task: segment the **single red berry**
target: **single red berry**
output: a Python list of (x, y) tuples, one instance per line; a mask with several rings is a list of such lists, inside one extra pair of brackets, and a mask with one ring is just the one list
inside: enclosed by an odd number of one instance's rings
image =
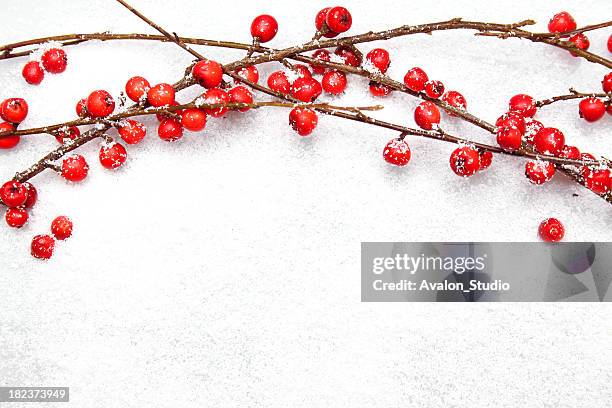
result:
[(183, 135), (183, 129), (180, 121), (174, 118), (166, 118), (161, 121), (158, 127), (158, 135), (162, 140), (171, 142), (180, 139)]
[(525, 124), (524, 140), (528, 143), (532, 145), (533, 145), (535, 136), (540, 130), (544, 128), (544, 125), (540, 122), (534, 119), (532, 119), (532, 120), (526, 123)]
[(27, 194), (27, 188), (23, 184), (15, 180), (11, 180), (4, 183), (0, 189), (0, 198), (4, 204), (8, 207), (18, 207), (23, 205), (26, 203), (28, 195)]
[(285, 72), (283, 71), (274, 71), (268, 78), (267, 83), (269, 88), (276, 92), (284, 94), (288, 94), (291, 90), (291, 84)]
[(25, 182), (21, 184), (25, 187), (26, 187), (27, 193), (27, 197), (26, 201), (23, 206), (27, 209), (32, 208), (35, 204), (37, 201), (38, 194), (36, 189), (32, 184), (28, 182)]
[(147, 98), (150, 104), (155, 107), (168, 106), (172, 104), (175, 100), (175, 91), (173, 87), (169, 84), (165, 83), (161, 83), (156, 85), (149, 89), (147, 93)]
[(543, 184), (551, 179), (554, 175), (556, 171), (555, 165), (553, 163), (546, 161), (527, 161), (525, 168), (525, 174), (529, 181), (534, 184), (539, 185)]
[[(213, 88), (206, 91), (204, 95), (204, 100), (206, 104), (227, 104), (230, 102), (230, 98), (227, 92), (219, 88)], [(228, 111), (228, 107), (218, 107), (220, 108), (209, 109), (205, 109), (206, 113), (214, 117), (220, 117), (224, 115)]]
[(581, 100), (579, 104), (579, 116), (589, 122), (594, 122), (600, 119), (605, 115), (606, 109), (604, 102), (599, 99), (592, 97)]
[(56, 74), (64, 72), (67, 66), (67, 56), (65, 52), (61, 49), (57, 48), (53, 48), (43, 53), (41, 58), (44, 69), (51, 73)]
[(61, 144), (63, 144), (70, 140), (74, 140), (80, 136), (80, 131), (78, 127), (74, 126), (69, 126), (71, 127), (66, 127), (60, 128), (57, 132), (55, 136), (56, 140)]
[(20, 98), (9, 98), (4, 101), (0, 106), (0, 117), (5, 121), (17, 124), (23, 121), (27, 117), (28, 111), (28, 104), (24, 99)]
[(223, 75), (223, 67), (218, 62), (210, 60), (201, 60), (196, 63), (192, 69), (192, 74), (195, 80), (203, 87), (208, 89), (212, 88), (217, 87), (221, 84)]
[(254, 19), (251, 25), (251, 37), (258, 38), (260, 43), (265, 43), (273, 39), (277, 33), (278, 29), (278, 24), (275, 18), (269, 15), (260, 15)]
[(488, 151), (484, 150), (486, 151), (481, 151), (479, 152), (480, 158), (480, 166), (479, 170), (483, 170), (486, 169), (491, 166), (493, 157), (492, 151)]
[(403, 81), (406, 87), (411, 90), (415, 92), (420, 92), (425, 89), (425, 85), (429, 80), (427, 75), (425, 71), (418, 67), (414, 67), (409, 70), (405, 75)]
[(128, 144), (139, 144), (146, 135), (146, 127), (141, 123), (137, 121), (130, 119), (125, 119), (120, 121), (117, 128), (119, 134), (124, 141)]
[(503, 127), (501, 128), (497, 128), (496, 137), (497, 135), (497, 142), (501, 148), (507, 151), (515, 151), (521, 149), (522, 136), (521, 132), (517, 129), (513, 127)]
[(553, 128), (544, 128), (535, 135), (534, 140), (534, 144), (535, 150), (542, 154), (553, 155), (557, 156), (563, 149), (565, 145), (565, 138), (562, 132), (557, 129)]
[(441, 81), (434, 80), (430, 80), (425, 83), (425, 87), (424, 89), (427, 96), (434, 99), (438, 99), (439, 98), (443, 95), (445, 87)]
[(383, 151), (383, 157), (385, 161), (393, 165), (398, 166), (405, 166), (409, 163), (411, 156), (411, 151), (409, 145), (404, 139), (396, 138), (389, 141), (385, 147)]
[(559, 154), (559, 157), (562, 158), (576, 160), (580, 160), (581, 158), (581, 153), (577, 147), (573, 146), (565, 145)]
[[(573, 43), (573, 45), (577, 48), (581, 50), (585, 50), (586, 52), (590, 46), (590, 42), (588, 38), (585, 34), (581, 33), (574, 35), (568, 39), (568, 42)], [(570, 51), (571, 56), (577, 57), (577, 53)]]
[(8, 208), (5, 214), (5, 220), (7, 224), (11, 227), (16, 228), (21, 228), (27, 222), (28, 218), (28, 213), (22, 206), (17, 208)]
[(517, 129), (521, 134), (521, 135), (525, 133), (526, 129), (526, 125), (524, 117), (520, 114), (515, 112), (509, 112), (499, 117), (496, 121), (496, 127), (500, 128), (504, 127), (508, 127)]
[(611, 34), (608, 39), (607, 44), (608, 49), (611, 54), (612, 52), (612, 34)]
[(97, 90), (92, 92), (87, 99), (86, 110), (87, 108), (87, 114), (93, 117), (105, 117), (111, 114), (114, 110), (115, 106), (115, 102), (112, 96), (107, 91), (103, 90)]
[(326, 23), (329, 29), (337, 33), (342, 33), (347, 31), (351, 28), (352, 22), (352, 17), (350, 13), (346, 8), (342, 7), (332, 7), (328, 12), (326, 16)]
[(41, 83), (44, 78), (44, 71), (38, 61), (30, 61), (23, 67), (22, 74), (23, 78), (25, 79), (27, 83), (33, 85), (37, 85)]
[(373, 96), (380, 97), (385, 97), (389, 95), (391, 93), (392, 89), (389, 87), (383, 84), (372, 81), (369, 84), (369, 88), (370, 92)]
[(538, 230), (541, 239), (546, 242), (557, 242), (562, 240), (565, 233), (565, 229), (562, 223), (558, 219), (554, 218), (548, 218), (541, 223)]
[(319, 32), (323, 29), (324, 23), (327, 30), (323, 35), (328, 38), (332, 38), (340, 34), (333, 31), (327, 27), (326, 20), (327, 15), (331, 8), (332, 7), (326, 7), (318, 12), (315, 18), (315, 27)]
[(464, 146), (454, 150), (450, 157), (450, 167), (456, 174), (462, 177), (468, 177), (473, 175), (481, 168), (480, 160), (480, 156), (478, 151), (472, 147)]
[(384, 74), (388, 69), (390, 65), (390, 57), (389, 53), (384, 49), (380, 48), (376, 48), (367, 53), (366, 58), (367, 62), (374, 67)]
[(311, 77), (300, 77), (294, 81), (291, 90), (292, 96), (304, 102), (314, 102), (320, 95), (322, 91), (322, 87), (320, 83), (315, 79)]
[(353, 48), (348, 46), (338, 46), (333, 53), (339, 56), (343, 59), (345, 64), (350, 65), (356, 67), (360, 66), (362, 62), (362, 58), (360, 54), (357, 54)]
[(131, 100), (135, 102), (139, 102), (146, 97), (147, 92), (150, 88), (150, 84), (146, 78), (139, 76), (134, 76), (127, 81), (125, 86), (125, 90), (127, 95)]
[[(0, 149), (10, 149), (15, 147), (20, 141), (20, 136), (15, 135), (7, 137), (3, 138), (0, 138)], [(14, 131), (16, 127), (12, 123), (6, 122), (0, 122), (0, 135), (7, 132)]]
[(54, 250), (55, 242), (54, 238), (49, 235), (38, 235), (33, 238), (31, 245), (31, 255), (36, 258), (46, 260), (51, 258)]
[[(252, 65), (253, 66), (242, 67), (235, 71), (236, 74), (240, 77), (250, 82), (254, 83), (258, 83), (259, 79), (259, 74), (258, 70), (256, 66)], [(239, 80), (234, 82), (239, 83)], [(215, 86), (217, 86), (221, 83), (219, 81), (219, 84)]]
[[(602, 88), (605, 93), (611, 93), (612, 91), (612, 71), (607, 74), (604, 77), (602, 81)], [(611, 37), (609, 38), (612, 38), (612, 34)]]
[(303, 64), (297, 64), (293, 65), (293, 70), (297, 73), (299, 77), (312, 77), (312, 73), (313, 74), (307, 66)]
[[(231, 103), (236, 103), (253, 104), (253, 95), (250, 90), (243, 86), (236, 86), (228, 92), (229, 98)], [(237, 109), (242, 112), (247, 112), (250, 108), (245, 106), (244, 108)]]
[(203, 109), (195, 108), (186, 108), (181, 114), (181, 123), (184, 128), (190, 131), (196, 132), (204, 129), (206, 125), (206, 120), (207, 116)]
[(74, 182), (79, 182), (85, 179), (88, 173), (89, 167), (84, 157), (80, 155), (76, 154), (68, 157), (63, 160), (61, 168), (61, 173), (63, 177), (67, 180)]
[(414, 115), (414, 119), (418, 126), (426, 130), (431, 130), (434, 124), (440, 124), (440, 113), (436, 105), (428, 101), (424, 101), (419, 104), (415, 110)]
[(127, 153), (125, 147), (119, 143), (112, 142), (110, 143), (104, 143), (101, 147), (99, 154), (99, 161), (103, 167), (110, 170), (115, 169), (123, 165), (127, 159)]
[(548, 31), (552, 33), (560, 33), (575, 30), (577, 26), (576, 22), (571, 15), (567, 12), (563, 11), (554, 15), (551, 19), (548, 24)]
[(87, 116), (88, 116), (87, 107), (87, 98), (83, 98), (78, 101), (76, 105), (76, 112), (79, 117), (83, 118)]
[[(452, 90), (447, 92), (442, 96), (442, 100), (451, 106), (460, 110), (465, 111), (467, 110), (467, 102), (465, 98), (462, 94), (457, 91)], [(457, 116), (453, 112), (447, 111), (450, 116)]]
[(73, 227), (73, 223), (69, 217), (63, 216), (57, 216), (52, 222), (51, 227), (51, 231), (54, 237), (58, 240), (64, 240), (68, 238), (72, 235)]
[(322, 79), (322, 87), (324, 91), (330, 94), (337, 95), (343, 93), (347, 85), (347, 80), (346, 76), (342, 71), (330, 71), (325, 74)]
[(301, 136), (309, 136), (316, 127), (318, 123), (318, 115), (314, 110), (306, 108), (301, 108), (297, 107), (292, 109), (289, 116), (289, 123), (292, 128)]
[(597, 194), (602, 195), (608, 193), (612, 188), (612, 172), (608, 169), (594, 169), (586, 174), (585, 179), (585, 184), (587, 188), (588, 188)]
[[(324, 49), (320, 49), (315, 51), (312, 55), (312, 57), (318, 60), (329, 62), (331, 59), (331, 53)], [(314, 74), (323, 74), (329, 69), (321, 64), (311, 63), (310, 66)]]
[(509, 111), (518, 113), (525, 117), (532, 117), (536, 114), (537, 108), (534, 100), (531, 96), (524, 94), (517, 94), (510, 99), (509, 104)]

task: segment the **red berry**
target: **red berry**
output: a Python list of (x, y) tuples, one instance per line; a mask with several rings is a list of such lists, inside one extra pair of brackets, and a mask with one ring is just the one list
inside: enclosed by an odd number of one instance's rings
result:
[(415, 92), (420, 92), (425, 89), (425, 85), (428, 81), (428, 77), (424, 70), (418, 67), (414, 67), (409, 70), (405, 75), (403, 81), (406, 87), (411, 90)]
[(173, 87), (169, 84), (165, 83), (161, 83), (156, 85), (148, 90), (147, 94), (147, 98), (150, 104), (155, 107), (170, 106), (175, 100), (175, 91)]
[(338, 35), (339, 33), (333, 31), (327, 27), (326, 22), (326, 18), (328, 13), (331, 8), (330, 6), (319, 11), (316, 16), (315, 20), (315, 24), (317, 31), (321, 31), (323, 27), (324, 23), (327, 28), (327, 31), (325, 32), (324, 36), (328, 38), (332, 38)]
[(526, 130), (526, 126), (524, 117), (520, 114), (515, 112), (509, 112), (499, 117), (496, 121), (496, 127), (500, 128), (504, 127), (508, 127), (517, 129), (521, 134), (524, 134)]
[(28, 111), (28, 104), (24, 99), (20, 98), (9, 98), (4, 101), (0, 106), (0, 117), (5, 121), (17, 124), (23, 121), (27, 117)]
[(385, 161), (393, 165), (400, 166), (404, 166), (408, 164), (410, 160), (411, 156), (411, 151), (409, 146), (407, 142), (400, 138), (396, 138), (389, 141), (385, 147), (383, 151), (383, 157)]
[(215, 61), (209, 60), (201, 60), (196, 63), (192, 69), (192, 74), (195, 80), (202, 86), (208, 89), (212, 88), (217, 87), (221, 84), (223, 75), (223, 69), (222, 65)]
[(608, 39), (607, 43), (607, 47), (610, 53), (612, 53), (612, 34), (611, 34)]
[[(235, 71), (236, 74), (240, 77), (250, 82), (254, 83), (258, 83), (259, 78), (259, 74), (256, 66), (252, 65), (253, 66), (242, 67)], [(234, 82), (239, 83), (239, 80)], [(219, 81), (219, 84), (215, 86), (219, 85), (221, 81)]]
[(5, 214), (5, 218), (6, 222), (10, 227), (17, 228), (21, 228), (27, 222), (28, 218), (28, 212), (24, 208), (18, 207), (20, 208), (8, 208)]
[(314, 110), (306, 108), (301, 108), (297, 107), (292, 109), (289, 116), (289, 123), (292, 128), (301, 136), (309, 136), (316, 127), (318, 123), (318, 115)]
[(61, 49), (53, 48), (45, 52), (44, 52), (41, 58), (43, 66), (47, 71), (51, 73), (56, 74), (64, 72), (67, 66), (67, 56), (65, 52)]
[[(331, 53), (324, 49), (320, 49), (315, 51), (312, 55), (312, 57), (318, 60), (329, 62), (331, 59)], [(310, 64), (313, 74), (322, 74), (327, 71), (327, 67), (314, 63)]]
[[(250, 90), (243, 86), (236, 86), (228, 92), (229, 98), (231, 103), (236, 103), (253, 104), (253, 95)], [(250, 108), (245, 106), (244, 108), (237, 109), (242, 112), (247, 112)]]
[(87, 108), (87, 114), (93, 117), (105, 117), (109, 115), (113, 112), (115, 107), (115, 103), (113, 97), (107, 91), (103, 90), (97, 90), (92, 92), (87, 99), (86, 110)]
[[(579, 49), (587, 51), (590, 46), (590, 42), (588, 38), (585, 34), (581, 33), (577, 34), (576, 34), (568, 39), (568, 42), (573, 43), (574, 46)], [(570, 50), (570, 54), (575, 57), (578, 55)]]
[[(611, 93), (612, 91), (612, 71), (607, 74), (604, 77), (602, 81), (602, 88), (605, 93)], [(612, 38), (612, 34), (611, 37), (609, 38)]]
[(434, 80), (430, 80), (425, 83), (425, 87), (424, 89), (427, 96), (434, 99), (438, 99), (439, 98), (443, 95), (445, 87), (441, 81)]
[(203, 109), (195, 108), (186, 108), (181, 114), (181, 123), (184, 128), (190, 131), (196, 132), (204, 129), (206, 125), (206, 118), (207, 116)]
[(515, 151), (521, 149), (522, 136), (521, 132), (517, 129), (513, 127), (503, 127), (501, 128), (497, 128), (496, 137), (497, 135), (497, 142), (501, 148), (507, 151)]
[(525, 117), (532, 117), (535, 115), (537, 108), (534, 100), (531, 96), (524, 94), (519, 94), (512, 97), (509, 102), (509, 111), (517, 113)]
[(27, 197), (26, 201), (23, 206), (27, 209), (32, 208), (35, 204), (37, 201), (38, 194), (36, 189), (32, 184), (28, 182), (25, 182), (21, 184), (25, 187), (26, 187), (27, 193)]
[(339, 46), (333, 53), (337, 55), (343, 59), (345, 64), (350, 65), (356, 67), (360, 66), (362, 62), (362, 57), (356, 53), (354, 49), (348, 46)]
[(450, 157), (450, 167), (458, 176), (467, 177), (474, 175), (481, 167), (480, 160), (480, 156), (478, 151), (472, 147), (464, 146), (465, 147), (460, 147), (454, 150)]
[(534, 138), (537, 133), (544, 127), (542, 123), (536, 120), (532, 120), (529, 122), (525, 123), (525, 127), (524, 138), (527, 143), (532, 144), (534, 143)]
[(30, 61), (24, 66), (22, 71), (22, 75), (28, 84), (37, 85), (41, 83), (44, 78), (44, 71), (38, 61)]
[(161, 121), (158, 127), (158, 135), (162, 140), (171, 142), (180, 139), (183, 135), (183, 129), (181, 124), (178, 119), (172, 118), (166, 118)]
[(292, 96), (304, 102), (314, 102), (320, 95), (322, 91), (322, 87), (320, 83), (315, 79), (310, 77), (300, 77), (294, 81), (291, 90)]
[(366, 59), (368, 63), (378, 69), (381, 73), (385, 74), (390, 64), (390, 55), (385, 49), (377, 48), (372, 50), (366, 55)]
[[(20, 136), (16, 135), (15, 136), (11, 136), (3, 138), (0, 138), (0, 149), (10, 149), (16, 146), (20, 141)], [(14, 131), (15, 129), (14, 125), (8, 122), (2, 122), (0, 125), (0, 134), (7, 132)]]
[(548, 181), (554, 176), (556, 169), (553, 163), (546, 161), (530, 161), (526, 163), (525, 170), (525, 174), (529, 181), (534, 184), (539, 185), (543, 184)]
[(385, 97), (389, 95), (391, 93), (392, 89), (384, 84), (378, 83), (371, 81), (369, 84), (369, 88), (370, 92), (373, 96), (380, 97)]
[(102, 166), (110, 170), (115, 169), (123, 165), (127, 158), (127, 154), (126, 150), (124, 146), (120, 144), (115, 142), (109, 143), (104, 143), (101, 148), (99, 154), (99, 160)]
[(437, 107), (433, 103), (428, 101), (424, 101), (419, 104), (415, 110), (414, 115), (414, 119), (418, 126), (426, 130), (431, 130), (434, 124), (439, 124), (440, 120), (440, 113)]
[(567, 12), (564, 11), (554, 15), (548, 24), (548, 31), (552, 33), (559, 33), (564, 32), (571, 31), (576, 29), (577, 25), (575, 21), (571, 15)]
[(26, 203), (28, 195), (27, 188), (23, 184), (15, 180), (11, 180), (4, 183), (0, 188), (0, 198), (4, 204), (8, 207), (16, 207), (24, 205)]
[(69, 140), (74, 140), (80, 136), (80, 131), (78, 127), (74, 126), (69, 126), (71, 127), (64, 127), (58, 130), (56, 135), (55, 136), (56, 140), (60, 143), (63, 144)]
[(55, 240), (49, 235), (38, 235), (33, 238), (31, 245), (31, 255), (38, 259), (50, 259), (52, 256), (55, 244)]
[(293, 66), (293, 71), (297, 72), (298, 76), (301, 77), (312, 77), (312, 73), (308, 67), (306, 65), (302, 64), (296, 64), (294, 65)]
[(146, 97), (145, 96), (150, 88), (150, 84), (146, 78), (139, 76), (134, 76), (127, 81), (125, 86), (125, 90), (127, 95), (133, 102), (139, 102)]
[(146, 135), (146, 127), (141, 123), (131, 119), (125, 119), (119, 122), (117, 129), (119, 134), (124, 141), (128, 144), (139, 144)]
[[(204, 100), (206, 104), (226, 104), (230, 102), (230, 98), (228, 94), (223, 90), (219, 88), (213, 88), (206, 91), (204, 95)], [(228, 111), (228, 107), (218, 107), (220, 108), (209, 109), (205, 109), (206, 113), (214, 117), (220, 117), (224, 115)]]
[(278, 24), (274, 17), (267, 15), (260, 15), (254, 19), (251, 25), (251, 36), (258, 38), (260, 43), (265, 43), (273, 39), (277, 33), (278, 29)]
[(57, 216), (52, 222), (51, 227), (51, 231), (54, 237), (58, 240), (64, 240), (68, 238), (72, 235), (73, 226), (73, 222), (68, 217), (64, 216)]
[(612, 172), (608, 169), (596, 169), (588, 172), (585, 176), (585, 185), (591, 190), (597, 194), (602, 195), (608, 193), (612, 188)]
[(563, 158), (575, 160), (580, 160), (581, 158), (581, 154), (578, 148), (574, 146), (565, 145), (559, 154), (559, 158)]
[(591, 172), (591, 167), (597, 166), (598, 165), (596, 157), (589, 153), (581, 153), (580, 155), (580, 159), (584, 162), (594, 162), (594, 163), (587, 165), (583, 165), (580, 169), (580, 174), (585, 178), (589, 176)]
[[(157, 120), (160, 122), (165, 119), (173, 117), (173, 115), (180, 115), (182, 112), (182, 110), (172, 110), (170, 114), (166, 113), (157, 113), (156, 116)], [(175, 101), (169, 105), (172, 107), (180, 105), (178, 102)]]
[(274, 71), (268, 78), (267, 83), (269, 88), (276, 92), (284, 94), (288, 94), (291, 90), (291, 84), (285, 72), (281, 71)]
[(479, 152), (480, 156), (480, 166), (479, 170), (483, 170), (489, 167), (492, 163), (493, 155), (491, 151), (481, 151)]
[[(457, 91), (452, 90), (447, 92), (442, 96), (442, 100), (451, 106), (463, 111), (467, 110), (467, 104), (466, 100), (462, 94)], [(456, 116), (453, 112), (447, 111), (450, 116)]]
[(606, 109), (604, 102), (599, 99), (591, 97), (582, 100), (579, 104), (579, 116), (589, 122), (594, 122), (600, 119), (605, 115)]
[(62, 176), (67, 180), (74, 182), (79, 182), (85, 179), (88, 173), (89, 167), (84, 157), (80, 155), (76, 154), (64, 159), (62, 163), (61, 170)]
[(351, 28), (352, 22), (352, 17), (350, 13), (346, 8), (342, 7), (333, 7), (327, 12), (326, 19), (326, 23), (329, 29), (334, 32), (338, 33), (342, 33), (347, 31)]
[(324, 91), (330, 94), (337, 95), (343, 93), (345, 89), (347, 84), (347, 80), (346, 76), (343, 72), (339, 71), (329, 71), (323, 76), (322, 81), (322, 87)]
[(563, 224), (559, 220), (555, 218), (548, 218), (540, 224), (538, 232), (541, 239), (546, 242), (557, 242), (563, 239), (565, 231)]
[(83, 98), (77, 102), (76, 108), (76, 112), (79, 117), (83, 118), (87, 116), (88, 115), (87, 108), (87, 98)]
[(542, 154), (553, 155), (557, 156), (563, 149), (565, 145), (565, 138), (562, 132), (557, 129), (553, 128), (544, 128), (535, 135), (534, 140), (534, 144), (535, 150)]

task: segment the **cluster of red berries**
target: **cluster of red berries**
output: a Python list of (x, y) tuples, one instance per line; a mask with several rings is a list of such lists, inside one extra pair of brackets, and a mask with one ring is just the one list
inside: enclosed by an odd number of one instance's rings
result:
[(43, 53), (41, 57), (41, 61), (30, 61), (23, 67), (22, 74), (27, 83), (34, 85), (40, 84), (44, 78), (46, 71), (53, 74), (56, 74), (64, 72), (67, 66), (67, 56), (64, 50), (60, 48), (51, 48)]
[(31, 255), (36, 258), (46, 260), (52, 257), (55, 246), (55, 240), (64, 240), (68, 238), (72, 235), (73, 225), (72, 221), (67, 216), (58, 216), (53, 221), (51, 225), (51, 235), (46, 234), (34, 236), (31, 243)]
[[(560, 33), (558, 34), (563, 37), (563, 33), (576, 30), (577, 24), (573, 17), (568, 12), (564, 11), (554, 15), (550, 20), (548, 24), (548, 30), (552, 33)], [(590, 46), (590, 42), (587, 36), (582, 32), (569, 36), (567, 41), (572, 43), (576, 48), (587, 51)], [(575, 52), (570, 52), (572, 56), (576, 56)]]
[[(5, 122), (0, 122), (0, 134), (16, 130), (17, 126), (28, 116), (28, 104), (23, 98), (10, 98), (3, 101), (0, 105), (0, 118)], [(11, 136), (0, 139), (0, 149), (10, 149), (15, 147), (20, 141), (20, 136), (16, 135)]]

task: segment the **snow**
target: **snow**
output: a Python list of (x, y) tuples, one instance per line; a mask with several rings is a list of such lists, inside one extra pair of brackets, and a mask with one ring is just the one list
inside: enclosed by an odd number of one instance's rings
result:
[[(145, 121), (150, 130), (142, 144), (128, 147), (128, 163), (113, 173), (97, 164), (98, 141), (77, 150), (89, 159), (90, 175), (82, 184), (69, 184), (48, 170), (33, 179), (40, 199), (26, 228), (0, 232), (0, 376), (4, 385), (69, 385), (74, 407), (134, 407), (265, 406), (269, 407), (522, 406), (590, 407), (607, 405), (612, 397), (609, 367), (612, 358), (609, 304), (360, 304), (360, 241), (535, 241), (539, 221), (552, 216), (564, 221), (568, 241), (611, 241), (612, 212), (602, 199), (558, 176), (544, 186), (533, 186), (524, 176), (524, 160), (496, 155), (490, 169), (466, 180), (453, 174), (447, 160), (455, 145), (407, 136), (413, 156), (408, 167), (392, 168), (382, 158), (383, 147), (398, 133), (324, 116), (311, 138), (299, 138), (288, 125), (288, 109), (264, 108), (208, 121), (204, 133), (186, 133), (182, 140), (168, 144), (157, 139), (154, 117)], [(510, 96), (524, 91), (539, 99), (567, 92), (569, 86), (581, 91), (598, 91), (606, 69), (548, 47), (514, 39), (498, 40), (455, 31), (393, 39), (359, 46), (364, 53), (381, 46), (391, 52), (390, 76), (400, 81), (407, 69), (417, 65), (467, 98), (469, 111), (492, 122), (503, 113)], [(73, 119), (75, 103), (94, 89), (106, 89), (118, 97), (127, 78), (141, 74), (153, 84), (178, 80), (194, 58), (171, 43), (98, 41), (67, 48), (69, 64), (63, 75), (47, 75), (39, 87), (28, 86), (19, 75), (27, 57), (0, 62), (0, 99), (21, 95), (29, 102), (30, 112), (23, 129)], [(179, 8), (161, 0), (132, 0), (132, 4), (162, 26), (181, 35), (249, 42), (249, 23), (256, 14), (271, 13), (279, 20), (279, 35), (268, 45), (280, 48), (304, 42), (313, 36), (314, 14), (328, 2), (234, 2), (230, 13), (202, 1), (184, 0)], [(512, 22), (534, 17), (543, 31), (551, 14), (566, 9), (582, 24), (601, 22), (610, 11), (606, 0), (538, 2), (524, 0), (500, 1), (491, 6), (476, 1), (403, 2), (349, 2), (354, 24), (348, 34), (461, 17), (474, 20)], [(0, 43), (67, 32), (154, 32), (136, 17), (113, 1), (27, 1), (5, 3)], [(611, 116), (591, 125), (578, 118), (577, 103), (563, 102), (544, 108), (535, 118), (561, 129), (571, 143), (595, 154), (612, 155)], [(366, 80), (350, 77), (346, 96), (323, 99), (346, 105), (386, 105), (376, 117), (412, 126), (417, 99), (396, 93), (383, 100), (368, 96)], [(0, 152), (0, 180), (8, 179), (58, 145), (51, 135), (26, 136), (16, 150)], [(67, 215), (76, 223), (73, 237), (58, 244), (50, 262), (37, 261), (28, 254), (31, 237), (47, 232), (56, 215)], [(443, 115), (444, 131), (474, 140), (493, 143), (493, 137), (474, 126)], [(208, 56), (228, 63), (245, 55), (241, 51), (194, 47)], [(590, 33), (591, 50), (605, 55), (610, 29)], [(259, 67), (261, 82), (283, 65), (275, 63)], [(202, 90), (195, 87), (179, 94), (180, 102), (192, 100)]]

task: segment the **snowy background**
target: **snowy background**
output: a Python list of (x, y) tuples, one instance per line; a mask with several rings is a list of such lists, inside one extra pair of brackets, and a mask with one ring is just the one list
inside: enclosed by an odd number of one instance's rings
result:
[[(144, 143), (128, 149), (129, 163), (113, 174), (97, 164), (97, 141), (81, 149), (93, 167), (86, 182), (72, 186), (48, 171), (33, 179), (40, 197), (27, 226), (15, 231), (3, 225), (0, 242), (0, 386), (69, 386), (74, 407), (199, 407), (203, 406), (338, 407), (452, 406), (457, 407), (605, 407), (612, 398), (610, 304), (360, 304), (360, 241), (535, 241), (538, 222), (552, 215), (566, 223), (566, 241), (611, 241), (612, 212), (603, 200), (560, 177), (538, 189), (523, 178), (523, 160), (496, 156), (492, 168), (464, 181), (452, 173), (447, 162), (454, 145), (410, 137), (413, 159), (405, 169), (390, 168), (380, 157), (384, 146), (394, 132), (323, 116), (312, 138), (302, 140), (287, 125), (288, 111), (271, 108), (209, 121), (204, 134), (189, 134), (173, 145), (158, 140), (152, 120)], [(553, 48), (521, 41), (474, 37), (470, 32), (457, 31), (393, 39), (383, 44), (360, 45), (363, 51), (383, 45), (392, 55), (391, 77), (401, 80), (406, 70), (416, 65), (466, 96), (470, 111), (492, 122), (503, 112), (511, 95), (526, 91), (538, 99), (564, 93), (571, 85), (582, 91), (599, 91), (605, 69)], [(93, 42), (68, 48), (69, 64), (65, 74), (47, 75), (40, 87), (27, 86), (19, 74), (27, 58), (0, 61), (0, 99), (21, 95), (29, 102), (30, 112), (23, 129), (73, 118), (75, 101), (102, 87), (118, 95), (129, 76), (142, 74), (152, 83), (177, 81), (192, 58), (174, 45), (136, 42)], [(281, 49), (312, 37), (314, 14), (331, 3), (316, 1), (225, 2), (133, 0), (133, 5), (167, 29), (183, 35), (248, 42), (251, 18), (262, 13), (271, 13), (279, 20), (280, 32), (270, 45)], [(500, 1), (492, 3), (450, 0), (437, 2), (347, 1), (355, 22), (349, 34), (458, 17), (508, 23), (534, 17), (543, 31), (550, 16), (566, 8), (582, 26), (610, 18), (609, 1)], [(0, 43), (70, 32), (153, 32), (142, 22), (114, 1), (0, 1), (3, 18)], [(594, 153), (612, 155), (611, 116), (591, 125), (578, 118), (576, 101), (545, 107), (537, 118), (563, 130), (569, 142)], [(377, 116), (412, 126), (416, 98), (398, 94), (381, 101), (369, 96), (364, 80), (352, 78), (342, 104), (385, 103), (386, 109)], [(52, 136), (26, 136), (16, 150), (0, 152), (0, 180), (8, 179), (57, 145)], [(51, 220), (62, 213), (75, 220), (74, 238), (58, 244), (52, 261), (38, 262), (28, 254), (32, 235), (48, 232)], [(477, 128), (444, 116), (444, 128), (468, 138), (492, 142), (491, 136)], [(605, 55), (609, 29), (589, 34), (592, 51)], [(205, 55), (226, 62), (241, 58), (242, 52), (202, 48)], [(271, 63), (260, 69), (261, 79), (280, 66)], [(195, 90), (179, 94), (182, 102), (195, 95)]]

